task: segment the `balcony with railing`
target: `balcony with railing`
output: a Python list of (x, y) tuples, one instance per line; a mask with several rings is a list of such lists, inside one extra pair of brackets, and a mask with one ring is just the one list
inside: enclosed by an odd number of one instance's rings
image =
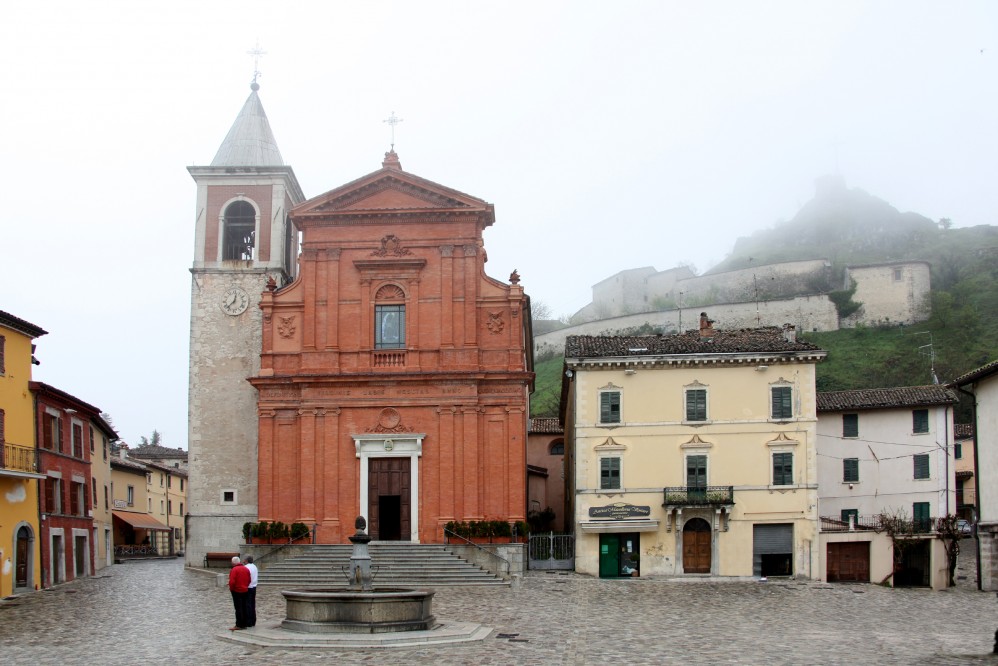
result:
[[(837, 532), (870, 531), (882, 532), (887, 531), (888, 527), (883, 516), (879, 515), (869, 516), (852, 515), (846, 519), (824, 516), (820, 516), (820, 532)], [(894, 529), (903, 534), (928, 534), (936, 531), (936, 518), (899, 519), (892, 521), (888, 518)]]
[(37, 459), (37, 449), (31, 447), (5, 442), (0, 450), (0, 470), (8, 472), (35, 474), (38, 468)]
[(406, 365), (406, 350), (402, 349), (383, 349), (372, 351), (372, 366), (376, 369), (403, 369)]
[(733, 494), (733, 486), (721, 486), (687, 487), (664, 487), (664, 496), (663, 507), (668, 508), (705, 507), (717, 508), (733, 506), (735, 504)]

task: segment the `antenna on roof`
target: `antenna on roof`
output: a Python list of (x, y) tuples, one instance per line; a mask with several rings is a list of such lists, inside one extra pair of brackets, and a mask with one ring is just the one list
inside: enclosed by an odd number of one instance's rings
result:
[(933, 384), (938, 384), (940, 383), (935, 371), (934, 364), (936, 356), (934, 349), (932, 335), (931, 331), (917, 332), (915, 335), (929, 335), (930, 342), (926, 345), (918, 346), (919, 353), (929, 357), (930, 361), (930, 370)]

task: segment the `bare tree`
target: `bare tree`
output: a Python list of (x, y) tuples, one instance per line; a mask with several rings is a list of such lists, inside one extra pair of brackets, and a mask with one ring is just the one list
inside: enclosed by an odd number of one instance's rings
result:
[(553, 319), (553, 312), (550, 306), (539, 300), (531, 300), (531, 316), (534, 321)]

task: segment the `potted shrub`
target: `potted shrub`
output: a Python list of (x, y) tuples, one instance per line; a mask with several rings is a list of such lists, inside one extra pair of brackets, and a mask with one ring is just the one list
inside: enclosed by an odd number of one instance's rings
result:
[(245, 522), (242, 527), (242, 535), (245, 543), (251, 543), (253, 523), (249, 522)]
[(254, 524), (252, 528), (252, 536), (256, 541), (256, 543), (263, 543), (267, 540), (269, 540), (269, 524), (265, 521), (261, 521), (261, 522)]
[(299, 522), (294, 522), (290, 527), (290, 537), (292, 542), (293, 542), (308, 536), (311, 531), (306, 524)]
[(281, 543), (287, 540), (289, 536), (289, 527), (280, 521), (273, 521), (269, 527), (269, 536), (272, 544), (275, 543)]

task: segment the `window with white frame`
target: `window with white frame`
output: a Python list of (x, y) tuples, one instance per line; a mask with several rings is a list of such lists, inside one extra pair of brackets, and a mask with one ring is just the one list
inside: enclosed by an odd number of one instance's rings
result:
[(599, 393), (600, 414), (599, 417), (599, 423), (604, 424), (615, 424), (621, 422), (621, 392), (616, 390), (604, 390)]
[(221, 492), (221, 504), (236, 504), (237, 500), (237, 495), (236, 490), (232, 489), (223, 489)]
[(771, 418), (774, 420), (784, 420), (793, 418), (792, 387), (788, 385), (771, 386)]
[(793, 452), (774, 452), (772, 455), (773, 476), (772, 485), (779, 486), (793, 485)]
[(600, 457), (600, 489), (621, 489), (621, 458), (616, 456), (612, 457)]

